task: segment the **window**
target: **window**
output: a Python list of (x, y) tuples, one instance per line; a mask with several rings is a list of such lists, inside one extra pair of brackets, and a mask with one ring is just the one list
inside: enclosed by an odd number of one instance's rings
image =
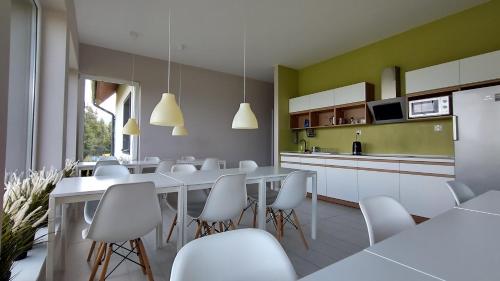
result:
[(36, 76), (37, 46), (38, 7), (33, 0), (13, 0), (11, 3), (11, 24), (9, 80), (7, 132), (6, 169), (7, 172), (31, 170), (33, 158), (33, 138)]
[[(130, 98), (132, 93), (129, 93), (123, 105), (123, 122), (122, 128), (126, 124), (128, 120), (131, 116), (131, 98)], [(130, 146), (130, 135), (123, 135), (122, 150), (122, 152), (126, 154), (130, 154), (131, 147)]]

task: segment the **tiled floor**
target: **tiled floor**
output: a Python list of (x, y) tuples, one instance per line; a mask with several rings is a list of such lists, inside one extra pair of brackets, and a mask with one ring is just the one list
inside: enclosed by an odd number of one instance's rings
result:
[[(309, 274), (357, 252), (367, 247), (369, 243), (366, 228), (362, 215), (359, 210), (319, 201), (318, 208), (318, 231), (316, 240), (310, 240), (311, 202), (308, 198), (297, 210), (298, 215), (309, 243), (310, 249), (306, 251), (297, 231), (290, 226), (286, 229), (282, 245), (292, 262), (298, 275), (304, 276)], [(70, 232), (66, 257), (66, 271), (57, 274), (57, 280), (69, 280), (73, 281), (88, 280), (91, 266), (86, 261), (87, 252), (91, 242), (81, 239), (81, 230), (86, 226), (82, 220), (78, 220), (70, 226)], [(156, 281), (169, 279), (171, 267), (176, 254), (175, 233), (172, 242), (157, 251), (154, 246), (154, 231), (146, 236), (144, 240)], [(125, 262), (106, 280), (146, 280), (139, 267), (131, 262)], [(249, 210), (242, 221), (240, 228), (251, 226), (252, 218), (251, 211)], [(168, 208), (164, 208), (166, 221), (164, 228), (166, 233), (169, 225), (169, 221), (174, 215)], [(114, 255), (108, 268), (112, 269), (120, 259)], [(268, 226), (268, 230), (274, 234), (274, 230), (271, 222)], [(190, 236), (194, 234), (194, 224), (189, 229)]]

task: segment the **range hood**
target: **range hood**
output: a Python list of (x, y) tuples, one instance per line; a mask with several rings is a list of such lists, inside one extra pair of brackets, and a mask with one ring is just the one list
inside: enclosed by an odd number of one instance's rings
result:
[(400, 97), (400, 67), (392, 66), (384, 69), (381, 76), (381, 94), (382, 100), (369, 102), (368, 105), (375, 124), (394, 123), (402, 122), (406, 121), (406, 100), (402, 97)]

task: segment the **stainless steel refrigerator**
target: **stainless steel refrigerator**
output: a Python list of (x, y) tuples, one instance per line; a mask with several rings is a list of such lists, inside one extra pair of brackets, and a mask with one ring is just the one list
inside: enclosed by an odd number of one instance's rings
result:
[(477, 195), (493, 189), (500, 190), (500, 86), (492, 86), (483, 88), (461, 91), (453, 93), (453, 111), (454, 115), (453, 119), (454, 129), (453, 135), (455, 143), (455, 169), (456, 179), (463, 182), (469, 186)]

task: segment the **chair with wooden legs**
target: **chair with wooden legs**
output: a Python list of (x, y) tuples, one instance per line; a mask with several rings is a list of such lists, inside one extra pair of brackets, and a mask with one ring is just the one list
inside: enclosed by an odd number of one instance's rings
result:
[[(98, 255), (93, 265), (89, 281), (93, 281), (104, 257), (99, 280), (104, 281), (122, 262), (120, 263), (108, 273), (108, 267), (111, 255), (115, 253), (124, 259), (121, 261), (127, 260), (139, 265), (149, 281), (153, 281), (153, 276), (149, 261), (141, 237), (153, 230), (162, 221), (161, 211), (155, 188), (154, 183), (150, 182), (143, 183), (121, 184), (110, 186), (104, 194), (98, 206), (91, 224), (89, 228), (82, 230), (82, 238), (99, 242)], [(136, 260), (129, 256), (132, 254), (138, 255)], [(127, 252), (125, 255), (116, 251), (119, 250)], [(125, 244), (130, 243), (130, 248)]]
[(212, 187), (205, 204), (197, 209), (195, 208), (188, 209), (188, 215), (194, 218), (197, 223), (197, 227), (195, 235), (195, 239), (199, 237), (209, 235), (218, 232), (224, 232), (230, 229), (234, 230), (235, 226), (232, 219), (238, 216), (246, 204), (246, 174), (233, 174), (231, 175), (223, 175), (218, 178)]
[(302, 203), (306, 196), (307, 182), (307, 173), (304, 171), (295, 171), (288, 175), (283, 182), (275, 200), (269, 200), (267, 203), (267, 214), (276, 226), (276, 235), (279, 241), (283, 238), (285, 224), (289, 223), (298, 230), (306, 249), (308, 249), (308, 244), (304, 234), (297, 215), (294, 209), (298, 207)]
[[(206, 201), (209, 193), (205, 190), (193, 190), (187, 192), (187, 204), (188, 214), (196, 211), (202, 209)], [(176, 213), (170, 225), (166, 242), (168, 243), (172, 237), (173, 231), (177, 223), (177, 219), (178, 193), (168, 193), (166, 198), (167, 206), (171, 209)], [(171, 167), (171, 173), (192, 173), (197, 171), (196, 167), (191, 164), (176, 164)]]
[[(94, 174), (95, 177), (109, 176), (116, 177), (124, 177), (130, 174), (129, 170), (124, 166), (118, 164), (116, 165), (112, 165), (107, 163), (103, 165), (96, 165), (97, 168), (95, 169)], [(92, 201), (86, 201), (84, 207), (84, 218), (86, 223), (90, 225), (91, 224), (96, 210), (100, 200), (94, 200)], [(87, 261), (90, 261), (96, 245), (96, 241), (93, 241), (87, 257)], [(99, 162), (114, 162), (119, 163), (114, 160), (107, 160)]]
[(160, 162), (158, 166), (156, 167), (155, 172), (156, 173), (166, 173), (170, 172), (172, 167), (175, 165), (176, 162), (177, 161), (169, 159), (171, 160), (165, 160)]
[(205, 171), (214, 170), (218, 170), (220, 169), (219, 160), (215, 158), (206, 158), (203, 163), (200, 169), (200, 170)]

